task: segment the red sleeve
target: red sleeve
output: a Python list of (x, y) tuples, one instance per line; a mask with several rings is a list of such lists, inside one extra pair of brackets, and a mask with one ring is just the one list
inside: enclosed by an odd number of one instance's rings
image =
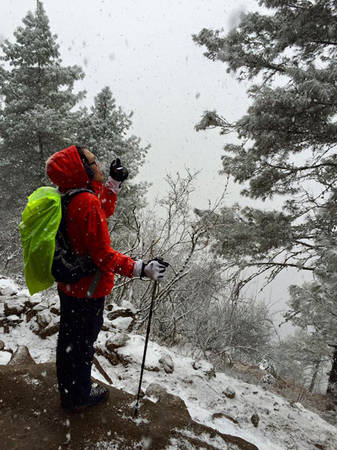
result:
[(117, 199), (117, 195), (113, 192), (106, 188), (101, 182), (93, 181), (91, 183), (91, 187), (93, 188), (95, 192), (98, 196), (101, 202), (101, 206), (105, 214), (106, 218), (110, 217), (114, 212)]
[(95, 195), (88, 193), (82, 193), (75, 197), (69, 206), (68, 211), (71, 215), (69, 226), (69, 236), (74, 249), (83, 254), (87, 252), (101, 271), (106, 272), (110, 271), (128, 277), (133, 278), (133, 273), (134, 261), (128, 256), (120, 253), (112, 249), (107, 223), (106, 216), (101, 206), (101, 201)]

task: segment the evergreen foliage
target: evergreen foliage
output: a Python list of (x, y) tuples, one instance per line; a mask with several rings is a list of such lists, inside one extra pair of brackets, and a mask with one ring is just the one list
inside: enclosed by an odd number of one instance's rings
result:
[(78, 66), (62, 67), (56, 36), (51, 34), (48, 18), (40, 1), (38, 0), (35, 14), (29, 12), (23, 20), (23, 26), (17, 28), (14, 34), (16, 40), (13, 44), (7, 40), (1, 45), (4, 63), (1, 67), (0, 76), (0, 94), (5, 100), (0, 114), (0, 134), (3, 141), (3, 152), (25, 160), (35, 159), (35, 154), (38, 153), (42, 167), (50, 153), (60, 148), (71, 141), (71, 135), (76, 114), (71, 112), (73, 108), (83, 96), (83, 92), (75, 94), (73, 90), (75, 81), (82, 79), (85, 75)]
[[(235, 123), (230, 123), (215, 111), (207, 111), (196, 129), (219, 128), (222, 134), (236, 132), (238, 142), (225, 145), (225, 154), (222, 158), (222, 172), (244, 186), (242, 194), (253, 199), (270, 200), (283, 198), (282, 211), (234, 207), (224, 208), (219, 215), (199, 210), (200, 219), (209, 223), (214, 251), (228, 258), (231, 266), (257, 268), (255, 274), (269, 273), (270, 280), (286, 267), (293, 267), (313, 273), (319, 286), (319, 295), (315, 284), (310, 286), (311, 295), (307, 297), (308, 287), (292, 289), (292, 304), (295, 309), (294, 298), (301, 303), (301, 317), (306, 317), (308, 310), (315, 311), (316, 320), (334, 321), (337, 314), (337, 299), (328, 292), (337, 267), (329, 266), (332, 271), (330, 279), (321, 276), (321, 268), (328, 266), (329, 252), (336, 250), (336, 203), (337, 155), (336, 151), (337, 75), (336, 55), (337, 47), (336, 2), (325, 0), (306, 1), (302, 0), (260, 0), (260, 5), (268, 9), (268, 13), (255, 12), (243, 15), (240, 24), (226, 35), (217, 30), (204, 29), (193, 38), (197, 44), (206, 47), (206, 58), (226, 63), (228, 72), (236, 74), (238, 80), (253, 80), (248, 91), (252, 104), (245, 115)], [(326, 326), (315, 326), (315, 331), (326, 344), (337, 346), (336, 333), (325, 335)], [(318, 313), (317, 294), (322, 299)], [(337, 373), (337, 358), (331, 372)]]
[[(77, 66), (63, 67), (56, 38), (50, 31), (49, 22), (41, 1), (37, 0), (35, 13), (29, 11), (23, 20), (23, 24), (17, 28), (14, 34), (15, 42), (5, 40), (0, 46), (2, 52), (0, 70), (0, 144), (1, 166), (0, 188), (2, 193), (1, 198), (1, 210), (7, 212), (0, 218), (0, 225), (3, 232), (0, 240), (1, 256), (7, 260), (17, 253), (18, 234), (13, 235), (13, 230), (17, 229), (20, 214), (27, 197), (35, 188), (46, 183), (44, 176), (46, 159), (50, 154), (72, 142), (72, 137), (78, 115), (73, 108), (83, 96), (83, 92), (73, 93), (74, 83), (84, 77), (83, 71)], [(11, 236), (10, 242), (7, 237)]]

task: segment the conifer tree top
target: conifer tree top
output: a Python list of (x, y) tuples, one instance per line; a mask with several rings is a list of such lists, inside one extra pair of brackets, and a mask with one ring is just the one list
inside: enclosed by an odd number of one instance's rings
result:
[(2, 46), (4, 54), (2, 59), (9, 62), (11, 66), (18, 67), (16, 66), (42, 67), (61, 62), (60, 61), (59, 46), (56, 42), (57, 35), (53, 35), (50, 30), (49, 21), (41, 1), (37, 1), (35, 14), (29, 11), (23, 19), (23, 26), (19, 26), (13, 34), (16, 39), (16, 43), (11, 43), (6, 39)]

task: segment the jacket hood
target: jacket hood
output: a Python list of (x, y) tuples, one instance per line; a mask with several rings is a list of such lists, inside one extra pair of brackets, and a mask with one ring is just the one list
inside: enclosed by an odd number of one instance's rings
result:
[(84, 167), (76, 146), (73, 145), (55, 153), (47, 160), (46, 167), (46, 172), (50, 180), (59, 187), (62, 192), (70, 189), (85, 187), (91, 182)]

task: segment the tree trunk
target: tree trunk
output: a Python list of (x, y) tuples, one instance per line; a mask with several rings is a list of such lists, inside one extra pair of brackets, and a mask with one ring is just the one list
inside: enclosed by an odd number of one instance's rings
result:
[(315, 385), (316, 381), (320, 366), (321, 361), (319, 360), (315, 362), (313, 373), (309, 389), (310, 392), (312, 393), (314, 390)]
[(327, 391), (327, 394), (331, 394), (333, 396), (337, 399), (337, 346), (334, 347), (334, 352), (332, 358), (332, 367), (329, 376)]

